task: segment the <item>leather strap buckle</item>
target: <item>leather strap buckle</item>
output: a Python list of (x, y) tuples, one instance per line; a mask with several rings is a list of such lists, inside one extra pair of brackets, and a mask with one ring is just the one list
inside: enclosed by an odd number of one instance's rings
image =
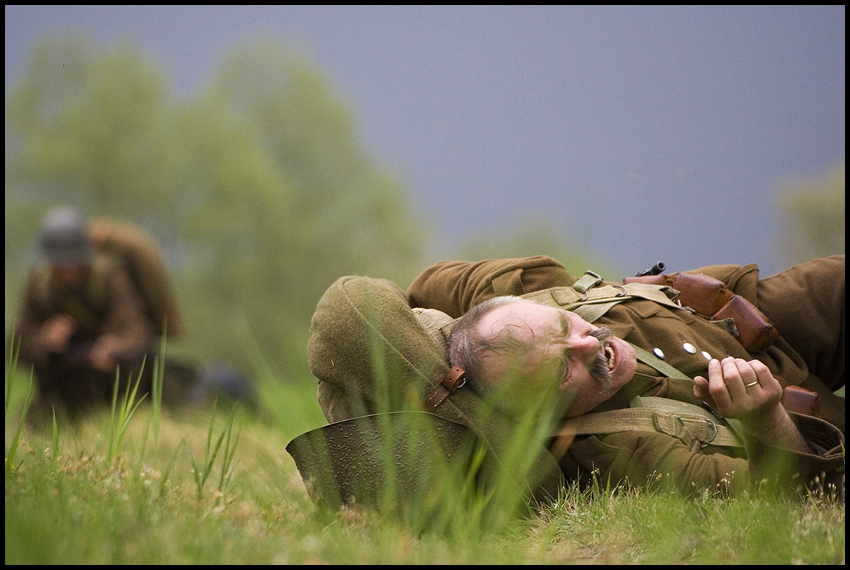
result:
[(429, 412), (433, 412), (449, 395), (466, 384), (466, 373), (462, 368), (455, 366), (448, 371), (443, 378), (440, 384), (432, 395), (427, 400), (426, 407)]

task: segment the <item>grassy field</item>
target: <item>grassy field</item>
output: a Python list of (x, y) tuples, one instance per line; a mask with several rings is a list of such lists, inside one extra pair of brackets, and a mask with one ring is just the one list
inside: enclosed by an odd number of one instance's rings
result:
[(144, 401), (136, 410), (118, 401), (114, 411), (106, 410), (77, 425), (61, 423), (38, 430), (21, 427), (21, 412), (25, 407), (27, 380), (7, 374), (5, 501), (5, 564), (692, 564), (843, 564), (845, 560), (845, 504), (825, 499), (794, 500), (749, 496), (729, 500), (707, 495), (691, 499), (648, 490), (567, 488), (558, 502), (530, 515), (513, 515), (495, 529), (472, 515), (438, 531), (415, 529), (398, 519), (357, 508), (325, 513), (310, 501), (293, 461), (284, 448), (293, 437), (325, 423), (315, 399), (315, 385), (307, 379), (299, 385), (264, 381), (262, 398), (268, 405), (261, 417), (221, 405), (217, 409), (170, 411)]

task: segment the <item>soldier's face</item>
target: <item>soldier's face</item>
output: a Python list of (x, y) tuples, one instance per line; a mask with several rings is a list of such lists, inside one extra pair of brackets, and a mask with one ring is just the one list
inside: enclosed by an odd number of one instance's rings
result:
[(478, 330), (486, 336), (503, 334), (508, 331), (513, 337), (528, 343), (529, 349), (522, 354), (523, 362), (509, 362), (507, 355), (489, 355), (484, 363), (489, 378), (500, 378), (509, 367), (518, 366), (518, 382), (527, 384), (527, 388), (550, 388), (554, 386), (570, 401), (567, 416), (582, 414), (608, 399), (634, 375), (636, 368), (636, 354), (629, 344), (613, 335), (610, 330), (596, 327), (572, 312), (524, 300), (495, 308), (482, 318)]

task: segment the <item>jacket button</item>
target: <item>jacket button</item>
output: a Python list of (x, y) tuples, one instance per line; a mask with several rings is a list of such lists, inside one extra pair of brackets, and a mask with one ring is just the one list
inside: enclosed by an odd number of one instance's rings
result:
[(656, 348), (653, 349), (653, 353), (659, 358), (662, 359), (664, 359), (664, 353), (661, 349), (656, 347)]
[(697, 351), (696, 347), (690, 343), (687, 342), (682, 345), (685, 351), (691, 354), (695, 354)]

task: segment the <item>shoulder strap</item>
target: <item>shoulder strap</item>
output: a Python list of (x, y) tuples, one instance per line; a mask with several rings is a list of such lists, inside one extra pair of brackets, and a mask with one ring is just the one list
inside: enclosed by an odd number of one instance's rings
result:
[(594, 322), (615, 305), (634, 298), (649, 300), (679, 310), (687, 310), (673, 301), (679, 292), (666, 285), (658, 285), (642, 283), (614, 284), (602, 285), (603, 281), (597, 274), (589, 271), (571, 287), (555, 287), (525, 294), (523, 298), (550, 304), (554, 303), (558, 306), (576, 313), (589, 322)]

